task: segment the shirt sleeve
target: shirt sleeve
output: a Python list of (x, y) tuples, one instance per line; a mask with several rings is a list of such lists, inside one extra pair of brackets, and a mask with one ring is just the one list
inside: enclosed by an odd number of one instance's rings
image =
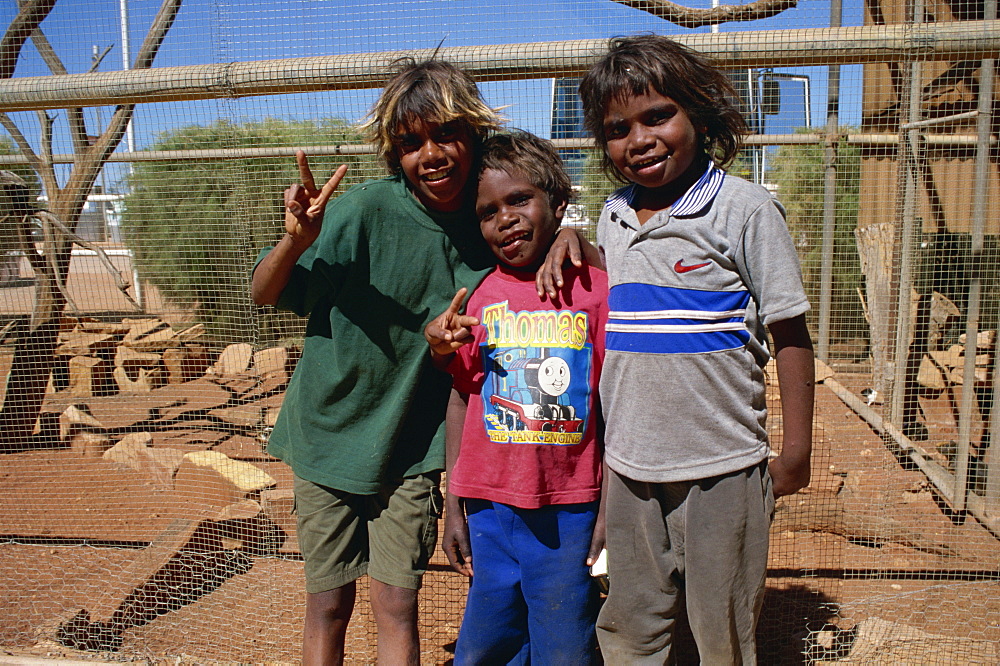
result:
[(453, 387), (461, 393), (472, 394), (480, 394), (484, 376), (480, 356), (480, 346), (478, 341), (465, 345), (459, 349), (446, 369), (453, 376)]
[(798, 254), (785, 222), (784, 209), (778, 201), (771, 198), (759, 205), (749, 216), (740, 241), (736, 262), (757, 304), (760, 319), (765, 325), (797, 316), (809, 310), (810, 306), (804, 290)]

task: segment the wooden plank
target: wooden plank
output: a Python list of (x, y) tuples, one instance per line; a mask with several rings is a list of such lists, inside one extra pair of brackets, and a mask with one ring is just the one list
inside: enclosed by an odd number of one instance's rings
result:
[(140, 352), (161, 352), (166, 349), (176, 347), (180, 345), (180, 341), (177, 339), (176, 334), (168, 325), (167, 327), (158, 329), (149, 334), (133, 340), (127, 340), (122, 344)]
[(89, 356), (114, 348), (121, 338), (120, 334), (100, 332), (81, 332), (75, 331), (62, 337), (56, 351), (56, 355), (82, 356)]
[(106, 580), (107, 587), (94, 601), (71, 617), (59, 623), (54, 632), (55, 639), (60, 643), (80, 649), (103, 650), (114, 649), (127, 622), (127, 602), (134, 592), (148, 581), (188, 544), (205, 519), (204, 515), (175, 518), (119, 575)]
[(173, 399), (174, 403), (160, 412), (159, 420), (168, 421), (176, 419), (194, 412), (206, 412), (211, 409), (219, 408), (227, 404), (231, 398), (231, 392), (209, 380), (198, 380), (180, 384), (168, 385), (157, 390), (152, 394), (157, 395), (169, 396)]
[(137, 588), (149, 579), (189, 542), (192, 536), (206, 517), (203, 515), (176, 517), (156, 538), (148, 547), (139, 552), (139, 556), (119, 574), (107, 581), (107, 586), (100, 595), (87, 609), (90, 621), (109, 623), (124, 600)]
[(150, 419), (155, 411), (163, 409), (172, 404), (175, 399), (165, 395), (155, 396), (148, 394), (118, 395), (90, 398), (85, 403), (91, 412), (101, 423), (104, 427), (110, 430), (129, 428)]
[(162, 360), (168, 375), (168, 384), (179, 384), (194, 380), (204, 375), (210, 364), (206, 348), (200, 345), (193, 345), (189, 344), (179, 348), (165, 349), (162, 355)]
[(264, 408), (256, 403), (251, 403), (229, 407), (217, 408), (209, 411), (208, 414), (225, 422), (245, 429), (254, 427), (262, 423)]
[(156, 331), (168, 326), (165, 322), (157, 318), (140, 318), (138, 319), (123, 319), (121, 324), (129, 326), (129, 330), (125, 335), (123, 339), (124, 344), (130, 345), (135, 341), (147, 336)]

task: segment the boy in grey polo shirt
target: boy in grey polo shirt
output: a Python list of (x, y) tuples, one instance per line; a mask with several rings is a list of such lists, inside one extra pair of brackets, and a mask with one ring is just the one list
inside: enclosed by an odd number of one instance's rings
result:
[[(776, 497), (796, 492), (809, 483), (813, 392), (813, 353), (803, 314), (810, 308), (802, 286), (796, 252), (784, 222), (783, 210), (767, 191), (719, 169), (735, 157), (746, 129), (729, 80), (713, 63), (663, 37), (648, 35), (612, 40), (609, 53), (589, 71), (580, 86), (586, 125), (603, 151), (605, 170), (627, 184), (608, 199), (598, 224), (598, 245), (607, 267), (610, 288), (605, 363), (600, 388), (606, 423), (608, 573), (612, 588), (598, 620), (598, 637), (606, 663), (664, 663), (677, 659), (672, 649), (675, 618), (685, 609), (703, 664), (755, 663), (754, 632), (763, 597), (769, 530)], [(776, 355), (784, 426), (782, 452), (768, 463), (764, 367), (769, 359), (768, 332)]]

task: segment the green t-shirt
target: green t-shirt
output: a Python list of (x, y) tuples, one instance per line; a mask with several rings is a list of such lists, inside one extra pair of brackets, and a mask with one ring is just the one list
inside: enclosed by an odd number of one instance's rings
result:
[(383, 481), (444, 468), (444, 418), (451, 378), (432, 367), (423, 329), (430, 320), (445, 310), (459, 287), (474, 288), (495, 262), (469, 209), (447, 215), (427, 210), (410, 192), (400, 176), (356, 185), (327, 206), (320, 238), (300, 258), (277, 306), (309, 317), (304, 346), (268, 446), (268, 452), (289, 464), (298, 477), (356, 494), (375, 494)]

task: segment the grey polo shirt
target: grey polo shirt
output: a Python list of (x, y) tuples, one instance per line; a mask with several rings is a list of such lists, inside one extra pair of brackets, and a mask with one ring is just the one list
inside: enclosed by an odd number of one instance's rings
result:
[(810, 309), (802, 284), (797, 254), (784, 219), (784, 209), (764, 188), (727, 174), (711, 164), (702, 177), (672, 207), (640, 225), (631, 204), (637, 188), (633, 185), (620, 189), (607, 200), (598, 225), (598, 245), (606, 260), (610, 287), (605, 360), (600, 387), (606, 421), (606, 461), (615, 471), (635, 480), (658, 482), (688, 481), (733, 472), (760, 462), (768, 455), (764, 367), (770, 357), (765, 325), (797, 316)]

